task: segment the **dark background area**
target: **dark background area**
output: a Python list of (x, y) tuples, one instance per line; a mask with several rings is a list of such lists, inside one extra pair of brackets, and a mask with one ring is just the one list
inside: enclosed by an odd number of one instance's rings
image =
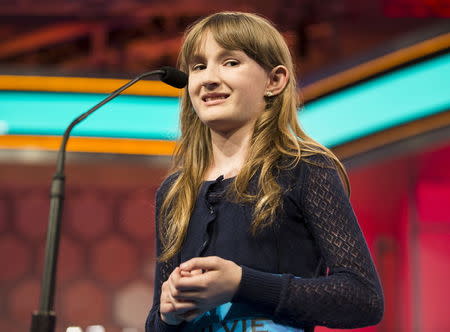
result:
[(219, 10), (235, 10), (256, 12), (272, 20), (285, 36), (297, 61), (299, 79), (306, 83), (340, 69), (343, 65), (350, 66), (390, 48), (395, 48), (427, 30), (431, 31), (450, 18), (450, 2), (446, 0), (296, 0), (262, 1), (250, 0), (212, 1), (194, 0), (164, 1), (122, 0), (118, 1), (88, 0), (75, 1), (71, 0), (0, 0), (0, 73), (29, 74), (52, 74), (56, 75), (126, 77), (164, 65), (175, 65), (183, 31), (190, 24), (199, 18)]

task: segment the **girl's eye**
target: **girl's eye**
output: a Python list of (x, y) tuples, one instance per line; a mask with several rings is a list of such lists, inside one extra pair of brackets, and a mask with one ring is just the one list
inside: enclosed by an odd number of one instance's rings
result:
[(225, 66), (236, 66), (240, 63), (236, 60), (229, 60), (225, 62)]
[(203, 64), (196, 64), (192, 66), (192, 70), (195, 71), (204, 69), (207, 67)]

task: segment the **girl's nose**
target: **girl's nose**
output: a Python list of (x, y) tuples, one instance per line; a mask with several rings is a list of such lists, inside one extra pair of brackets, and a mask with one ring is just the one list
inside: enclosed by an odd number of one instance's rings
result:
[(206, 88), (210, 90), (216, 88), (220, 83), (220, 75), (218, 69), (214, 66), (209, 66), (205, 69), (204, 74), (203, 81), (202, 85)]
[(211, 90), (212, 90), (219, 86), (219, 83), (214, 81), (207, 81), (203, 83), (203, 85), (206, 89)]

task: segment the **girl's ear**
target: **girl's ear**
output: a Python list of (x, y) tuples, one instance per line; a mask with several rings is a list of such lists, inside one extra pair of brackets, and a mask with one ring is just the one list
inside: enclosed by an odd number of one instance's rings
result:
[(289, 73), (286, 67), (282, 65), (281, 65), (274, 67), (269, 74), (268, 85), (267, 83), (266, 89), (266, 93), (265, 91), (266, 96), (273, 96), (277, 95), (282, 92), (286, 85), (287, 85), (289, 78)]

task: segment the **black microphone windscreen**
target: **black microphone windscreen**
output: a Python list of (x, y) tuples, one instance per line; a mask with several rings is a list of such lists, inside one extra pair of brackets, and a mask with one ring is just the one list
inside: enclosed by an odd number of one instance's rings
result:
[(181, 88), (185, 87), (188, 81), (188, 75), (185, 73), (175, 68), (167, 66), (161, 68), (161, 70), (165, 71), (165, 74), (162, 75), (161, 80), (162, 81), (167, 84), (177, 88)]

